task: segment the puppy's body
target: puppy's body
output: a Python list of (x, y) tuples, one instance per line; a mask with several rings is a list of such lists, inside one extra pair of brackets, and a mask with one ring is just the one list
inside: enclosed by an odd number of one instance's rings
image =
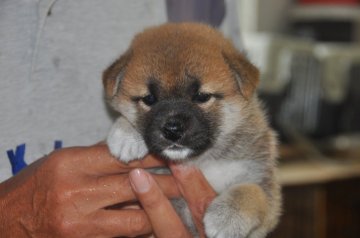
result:
[[(269, 128), (254, 91), (258, 81), (258, 71), (244, 56), (235, 50), (231, 43), (215, 30), (207, 26), (198, 24), (167, 24), (159, 27), (147, 30), (135, 37), (128, 51), (106, 70), (103, 78), (107, 96), (111, 105), (122, 114), (113, 127), (108, 138), (108, 144), (112, 153), (124, 161), (142, 158), (149, 151), (170, 160), (191, 164), (200, 168), (210, 183), (219, 194), (206, 211), (204, 221), (207, 237), (263, 237), (277, 224), (280, 208), (279, 187), (274, 178), (276, 151), (276, 140), (273, 132)], [(191, 217), (183, 202), (175, 201), (177, 209), (191, 228)]]

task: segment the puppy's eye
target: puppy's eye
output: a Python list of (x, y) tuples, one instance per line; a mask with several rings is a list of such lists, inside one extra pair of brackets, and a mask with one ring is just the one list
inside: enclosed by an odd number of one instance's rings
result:
[(157, 98), (152, 94), (150, 94), (142, 98), (141, 99), (145, 105), (150, 106), (154, 105), (157, 101)]
[(211, 94), (205, 93), (201, 93), (200, 92), (196, 93), (192, 98), (192, 101), (196, 103), (204, 103), (210, 100), (212, 96)]

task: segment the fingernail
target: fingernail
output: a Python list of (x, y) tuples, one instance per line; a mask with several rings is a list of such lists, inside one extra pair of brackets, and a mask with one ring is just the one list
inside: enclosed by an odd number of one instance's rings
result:
[(147, 175), (143, 170), (139, 169), (135, 169), (131, 171), (129, 175), (132, 186), (136, 191), (136, 192), (143, 193), (148, 192), (150, 189), (150, 183), (149, 179)]

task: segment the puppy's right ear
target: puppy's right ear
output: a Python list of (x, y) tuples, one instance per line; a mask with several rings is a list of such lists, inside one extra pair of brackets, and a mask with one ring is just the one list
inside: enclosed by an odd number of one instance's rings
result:
[(113, 98), (117, 93), (119, 89), (121, 82), (125, 75), (126, 68), (130, 60), (132, 55), (132, 51), (131, 50), (127, 50), (124, 54), (107, 68), (103, 73), (103, 78), (102, 78), (105, 91), (106, 95), (106, 98), (109, 99)]

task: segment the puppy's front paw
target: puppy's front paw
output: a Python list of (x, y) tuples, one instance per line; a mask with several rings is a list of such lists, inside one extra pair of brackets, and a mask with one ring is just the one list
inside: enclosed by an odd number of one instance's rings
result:
[(261, 197), (257, 197), (258, 193), (257, 188), (253, 189), (250, 184), (249, 187), (247, 185), (234, 188), (218, 196), (210, 205), (206, 212), (204, 219), (205, 232), (208, 238), (265, 238), (266, 232), (263, 228), (263, 223), (267, 208), (266, 201), (261, 191)]
[(140, 133), (135, 129), (133, 127), (125, 118), (121, 117), (117, 119), (117, 120), (111, 129), (107, 139), (107, 143), (110, 151), (113, 155), (121, 160), (121, 161), (128, 162), (132, 160), (141, 158), (145, 156), (148, 152), (147, 147)]

